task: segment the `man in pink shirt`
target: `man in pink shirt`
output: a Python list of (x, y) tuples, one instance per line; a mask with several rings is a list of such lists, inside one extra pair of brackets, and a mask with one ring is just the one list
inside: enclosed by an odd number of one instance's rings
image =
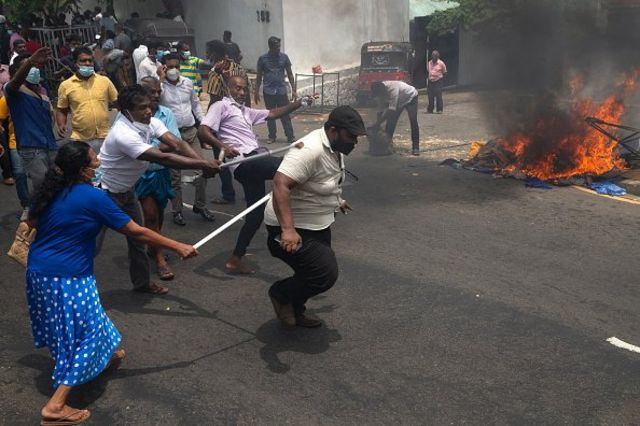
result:
[(435, 49), (432, 53), (431, 58), (427, 63), (428, 75), (428, 104), (427, 113), (434, 113), (434, 99), (437, 113), (443, 113), (443, 106), (442, 91), (444, 80), (447, 70), (445, 63), (440, 58), (440, 53)]

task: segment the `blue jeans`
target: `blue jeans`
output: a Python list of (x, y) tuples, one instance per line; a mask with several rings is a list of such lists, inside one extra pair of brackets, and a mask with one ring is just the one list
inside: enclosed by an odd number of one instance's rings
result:
[(27, 175), (31, 181), (32, 191), (35, 193), (44, 180), (45, 176), (49, 169), (54, 167), (54, 161), (57, 151), (58, 150), (50, 150), (46, 148), (20, 148), (18, 152)]
[(15, 181), (16, 192), (22, 207), (25, 208), (29, 206), (30, 202), (30, 197), (28, 185), (27, 175), (20, 156), (17, 149), (10, 149), (9, 154), (11, 159), (12, 171)]

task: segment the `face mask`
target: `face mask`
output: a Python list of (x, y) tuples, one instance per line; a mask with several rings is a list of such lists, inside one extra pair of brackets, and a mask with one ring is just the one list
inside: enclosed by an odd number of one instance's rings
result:
[(341, 138), (338, 138), (335, 142), (331, 143), (331, 146), (334, 151), (341, 153), (345, 155), (349, 155), (353, 150), (355, 148), (355, 144), (354, 143), (344, 142), (339, 139)]
[(94, 70), (95, 71), (93, 66), (79, 66), (78, 69), (78, 73), (83, 77), (89, 77), (94, 74)]
[(161, 51), (157, 51), (155, 57), (156, 55), (156, 60), (159, 61), (166, 55), (167, 55), (171, 52), (162, 50)]
[(75, 47), (71, 47), (70, 50), (71, 54), (72, 53), (74, 52), (76, 48)]
[(130, 121), (135, 128), (140, 132), (142, 132), (147, 136), (149, 135), (150, 131), (150, 126), (147, 124), (135, 121), (131, 116), (129, 112), (126, 116)]
[(88, 167), (87, 165), (86, 169), (93, 171), (94, 175), (91, 179), (91, 183), (95, 185), (96, 185), (101, 182), (100, 181), (103, 174), (103, 173), (100, 167), (96, 168)]
[(31, 84), (36, 85), (40, 83), (40, 71), (37, 67), (32, 67), (29, 72), (26, 78), (26, 81)]
[(168, 79), (171, 81), (176, 81), (179, 79), (180, 75), (180, 73), (178, 69), (177, 68), (174, 68), (167, 70), (166, 75), (167, 79)]
[(8, 30), (7, 33), (8, 35), (12, 35), (13, 33), (13, 31), (12, 30)]
[(189, 51), (183, 51), (181, 54), (184, 60), (189, 59), (190, 55), (191, 57), (191, 52)]

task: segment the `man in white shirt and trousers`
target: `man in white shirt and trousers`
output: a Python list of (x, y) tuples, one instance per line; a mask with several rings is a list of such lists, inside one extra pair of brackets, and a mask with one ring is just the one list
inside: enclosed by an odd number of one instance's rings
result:
[[(214, 176), (219, 170), (219, 162), (215, 160), (204, 160), (185, 142), (175, 137), (158, 118), (152, 117), (151, 102), (144, 88), (140, 84), (125, 88), (119, 95), (121, 114), (111, 128), (98, 155), (101, 165), (98, 173), (100, 185), (120, 208), (139, 224), (143, 223), (140, 207), (133, 188), (140, 177), (147, 169), (150, 162), (155, 162), (171, 168), (190, 169), (197, 169)], [(150, 281), (149, 261), (147, 256), (145, 244), (127, 236), (130, 276), (135, 291), (154, 294), (166, 294), (169, 290)], [(159, 148), (154, 148), (151, 142), (154, 137), (162, 142)], [(104, 237), (104, 231), (98, 240), (97, 245), (100, 249)]]
[[(160, 104), (168, 108), (174, 113), (182, 139), (202, 155), (200, 144), (198, 138), (198, 131), (197, 124), (203, 121), (204, 115), (200, 101), (195, 91), (191, 80), (180, 75), (180, 56), (172, 52), (163, 58), (164, 64), (159, 73), (162, 84), (162, 90)], [(192, 212), (201, 215), (206, 221), (215, 221), (214, 214), (206, 208), (206, 179), (200, 174), (193, 182), (196, 194)], [(183, 206), (181, 174), (181, 170), (171, 169), (172, 188), (177, 195), (172, 201), (173, 220), (176, 224), (182, 226), (187, 225), (182, 212)]]
[(345, 215), (351, 208), (341, 197), (341, 186), (345, 178), (344, 156), (349, 154), (358, 142), (358, 137), (366, 134), (364, 123), (358, 112), (349, 106), (339, 106), (332, 111), (322, 129), (317, 129), (298, 141), (304, 145), (299, 149), (288, 150), (273, 179), (273, 195), (266, 207), (264, 218), (268, 233), (268, 248), (273, 256), (282, 260), (294, 270), (293, 276), (277, 281), (271, 286), (269, 293), (276, 315), (285, 328), (300, 327), (314, 328), (322, 325), (321, 321), (305, 314), (307, 299), (331, 289), (338, 277), (338, 267), (335, 254), (331, 247), (331, 225), (334, 221), (336, 212), (341, 210)]
[(374, 127), (377, 127), (386, 121), (385, 133), (392, 139), (401, 113), (406, 109), (409, 119), (411, 128), (412, 150), (412, 155), (416, 156), (420, 156), (419, 143), (419, 126), (417, 117), (418, 107), (418, 92), (413, 86), (401, 81), (381, 81), (371, 84), (371, 90), (372, 96), (377, 100), (382, 108), (378, 115), (377, 121)]

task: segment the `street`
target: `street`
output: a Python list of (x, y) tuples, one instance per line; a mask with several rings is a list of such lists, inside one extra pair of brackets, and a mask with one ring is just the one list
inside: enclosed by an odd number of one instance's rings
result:
[[(347, 167), (359, 180), (343, 190), (354, 211), (335, 220), (332, 243), (341, 269), (336, 287), (309, 302), (310, 311), (325, 322), (320, 329), (281, 330), (267, 295), (268, 285), (290, 273), (286, 265), (268, 254), (264, 229), (253, 240), (247, 261), (259, 271), (250, 277), (225, 274), (224, 261), (233, 247), (240, 225), (236, 225), (201, 248), (199, 258), (182, 262), (172, 253), (169, 262), (176, 274), (167, 296), (146, 296), (131, 292), (124, 237), (110, 231), (95, 268), (103, 306), (122, 334), (127, 356), (118, 371), (110, 370), (95, 381), (73, 390), (69, 405), (92, 409), (91, 425), (317, 424), (542, 425), (573, 424), (640, 425), (640, 353), (615, 347), (605, 340), (612, 337), (640, 346), (640, 290), (637, 269), (639, 205), (569, 188), (527, 189), (522, 182), (438, 165), (443, 158), (464, 156), (472, 140), (486, 140), (491, 134), (472, 94), (446, 94), (444, 115), (426, 115), (424, 97), (420, 96), (421, 157), (409, 157), (408, 121), (405, 113), (398, 126), (396, 155), (371, 158), (365, 139), (347, 159)], [(0, 263), (3, 307), (0, 317), (0, 425), (33, 425), (40, 421), (40, 409), (52, 391), (51, 364), (47, 351), (34, 349), (25, 297), (24, 269), (5, 255), (18, 223), (19, 206), (14, 188), (0, 185), (1, 252)], [(173, 224), (166, 210), (165, 233), (181, 241), (194, 243), (244, 208), (243, 199), (232, 206), (209, 206), (220, 212), (214, 225), (187, 211), (184, 229)], [(322, 125), (322, 116), (298, 114), (294, 120), (297, 137)], [(219, 179), (208, 182), (207, 197), (219, 196)], [(193, 188), (187, 185), (185, 202), (193, 202)]]

